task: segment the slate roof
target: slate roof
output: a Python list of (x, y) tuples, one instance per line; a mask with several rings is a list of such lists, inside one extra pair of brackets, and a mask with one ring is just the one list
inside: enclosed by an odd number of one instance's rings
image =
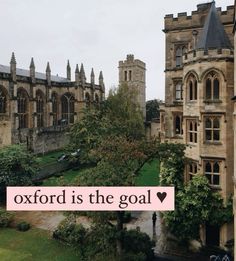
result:
[(211, 4), (211, 6), (202, 31), (196, 46), (197, 49), (202, 49), (206, 50), (209, 48), (214, 48), (218, 49), (227, 48), (232, 48), (232, 46), (228, 37), (224, 29), (224, 27), (217, 12), (215, 5), (215, 4), (214, 0)]
[[(30, 73), (29, 70), (21, 69), (17, 68), (16, 71), (16, 75), (26, 77), (30, 77)], [(58, 76), (53, 76), (52, 74), (51, 79), (51, 81), (58, 82), (71, 82), (66, 78), (65, 78)], [(10, 66), (0, 65), (0, 73), (5, 73), (10, 74)], [(42, 80), (46, 80), (46, 74), (44, 73), (35, 72), (35, 78), (38, 79)]]

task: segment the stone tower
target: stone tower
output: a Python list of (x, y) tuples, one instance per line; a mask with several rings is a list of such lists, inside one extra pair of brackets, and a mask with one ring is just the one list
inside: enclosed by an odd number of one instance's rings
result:
[(131, 55), (127, 55), (127, 57), (125, 61), (120, 61), (119, 64), (119, 84), (127, 84), (129, 87), (134, 89), (137, 93), (137, 103), (139, 104), (140, 108), (143, 113), (144, 119), (146, 118), (146, 92), (145, 94), (146, 88), (146, 77), (145, 75), (146, 71), (146, 67), (145, 63), (140, 60), (136, 59), (134, 59), (134, 55), (129, 54)]

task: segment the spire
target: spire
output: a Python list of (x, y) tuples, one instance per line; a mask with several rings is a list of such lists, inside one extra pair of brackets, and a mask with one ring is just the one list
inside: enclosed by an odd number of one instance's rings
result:
[(79, 68), (78, 64), (76, 64), (75, 77), (76, 84), (79, 84), (79, 79), (80, 73), (79, 72)]
[(102, 71), (100, 71), (99, 78), (99, 84), (101, 87), (104, 92), (105, 87), (104, 82), (103, 75)]
[(224, 27), (220, 19), (215, 6), (214, 0), (211, 4), (211, 6), (202, 31), (199, 38), (199, 41), (197, 42), (196, 49), (202, 49), (206, 50), (209, 48), (214, 48), (218, 49), (227, 48), (232, 48), (232, 46), (226, 33), (224, 29)]
[(33, 56), (31, 59), (30, 65), (29, 69), (30, 67), (30, 77), (33, 83), (35, 82), (35, 66)]
[(71, 81), (71, 69), (70, 64), (68, 59), (67, 66), (67, 79)]
[(81, 63), (80, 72), (80, 74), (82, 85), (84, 85), (86, 81), (85, 71), (84, 70), (83, 63)]
[(10, 62), (10, 70), (11, 76), (13, 81), (16, 81), (16, 61), (14, 52), (12, 52), (12, 54)]
[(90, 78), (91, 85), (92, 83), (94, 86), (95, 82), (95, 76), (93, 68), (92, 67)]
[(47, 62), (46, 73), (46, 78), (48, 85), (51, 85), (51, 71), (49, 62)]

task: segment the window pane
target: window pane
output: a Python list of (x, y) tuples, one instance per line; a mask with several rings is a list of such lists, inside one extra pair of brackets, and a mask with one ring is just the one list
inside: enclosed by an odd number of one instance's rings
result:
[(193, 86), (192, 81), (190, 81), (189, 86), (189, 99), (192, 100), (193, 100)]
[(189, 172), (193, 173), (193, 167), (191, 163), (189, 166)]
[(194, 164), (194, 173), (197, 173), (197, 164)]
[(205, 132), (206, 136), (206, 140), (211, 140), (212, 139), (211, 136), (212, 131), (210, 130), (206, 130)]
[(214, 79), (214, 89), (213, 98), (215, 99), (219, 99), (219, 83), (218, 79)]
[(213, 184), (215, 185), (219, 185), (220, 183), (220, 176), (218, 175), (214, 175), (213, 178)]
[(213, 133), (213, 140), (219, 141), (220, 139), (220, 131), (218, 130), (214, 130)]
[(207, 128), (211, 128), (212, 127), (212, 123), (211, 119), (207, 118), (205, 121), (205, 127)]
[(197, 143), (197, 133), (193, 134), (195, 135), (195, 139), (194, 142)]
[(210, 184), (212, 184), (211, 179), (211, 175), (209, 174), (204, 175), (206, 176)]
[(213, 121), (213, 128), (220, 128), (220, 123), (219, 119), (215, 118)]
[(210, 162), (207, 162), (205, 166), (205, 172), (211, 172), (211, 166)]
[(219, 166), (218, 162), (215, 162), (213, 168), (213, 172), (215, 173), (219, 173)]
[(211, 80), (209, 79), (207, 79), (206, 84), (206, 99), (211, 99), (212, 98), (211, 89)]
[(176, 116), (175, 121), (175, 132), (176, 134), (180, 134), (181, 130), (181, 126), (179, 125), (181, 125), (180, 118), (179, 116)]
[(190, 133), (190, 142), (193, 142), (193, 133)]
[(190, 122), (190, 131), (194, 130), (193, 129), (193, 124), (194, 123)]
[(194, 97), (196, 101), (197, 99), (197, 81), (195, 81), (194, 90), (194, 96), (196, 97)]

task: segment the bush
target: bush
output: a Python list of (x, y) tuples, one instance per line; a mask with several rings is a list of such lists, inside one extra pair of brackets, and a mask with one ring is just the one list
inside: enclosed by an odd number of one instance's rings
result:
[(9, 227), (9, 226), (13, 219), (13, 214), (6, 211), (2, 209), (0, 209), (0, 227)]
[(30, 229), (30, 224), (27, 222), (23, 221), (17, 224), (17, 229), (20, 231), (24, 231), (22, 232), (27, 231)]

